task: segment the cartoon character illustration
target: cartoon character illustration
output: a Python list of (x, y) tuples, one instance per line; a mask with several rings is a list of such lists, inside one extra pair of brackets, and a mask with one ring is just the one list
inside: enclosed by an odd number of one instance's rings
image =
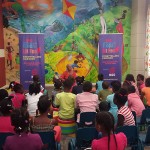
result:
[(105, 18), (103, 16), (104, 8), (102, 3), (101, 0), (96, 0), (99, 7), (100, 17), (100, 23), (102, 28), (101, 32), (102, 34), (106, 34), (107, 28)]
[(10, 70), (11, 70), (15, 67), (12, 67), (12, 53), (14, 50), (12, 46), (11, 47), (10, 42), (6, 43), (9, 45), (6, 47), (6, 51), (8, 52), (7, 59), (7, 66), (10, 66)]

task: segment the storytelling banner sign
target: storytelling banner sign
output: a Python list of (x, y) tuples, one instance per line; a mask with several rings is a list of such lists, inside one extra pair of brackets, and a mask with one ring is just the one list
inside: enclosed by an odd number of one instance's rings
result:
[(35, 75), (39, 75), (41, 84), (44, 86), (45, 84), (45, 77), (44, 60), (44, 34), (35, 34), (25, 33), (21, 33), (20, 35), (19, 33), (19, 38), (20, 62), (20, 81), (22, 85), (23, 85), (25, 90), (28, 90), (29, 84), (33, 82), (32, 78), (34, 74)]
[(100, 34), (99, 41), (99, 73), (102, 73), (104, 76), (104, 80), (110, 82), (116, 80), (117, 80), (121, 81), (122, 75), (122, 59), (123, 41), (123, 34)]

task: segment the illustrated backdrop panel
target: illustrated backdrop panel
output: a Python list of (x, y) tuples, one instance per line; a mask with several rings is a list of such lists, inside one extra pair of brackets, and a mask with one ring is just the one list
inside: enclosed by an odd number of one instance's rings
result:
[[(7, 83), (11, 80), (19, 80), (19, 71), (18, 67), (19, 59), (18, 55), (19, 51), (18, 44), (18, 39), (17, 34), (21, 32), (30, 33), (44, 33), (44, 37), (45, 45), (44, 43), (45, 59), (45, 80), (47, 84), (51, 83), (55, 72), (58, 72), (60, 75), (65, 70), (66, 64), (73, 64), (74, 60), (78, 60), (78, 67), (76, 68), (77, 74), (81, 76), (84, 75), (86, 79), (96, 83), (97, 79), (99, 65), (99, 61), (97, 52), (98, 48), (99, 33), (123, 33), (124, 49), (123, 59), (122, 66), (123, 69), (122, 80), (130, 70), (130, 42), (131, 20), (131, 4), (132, 0), (81, 0), (66, 0), (25, 0), (17, 0), (15, 1), (9, 0), (3, 2), (3, 13), (5, 18), (8, 22), (9, 27), (5, 29), (4, 35), (5, 41), (5, 50), (9, 41), (15, 51), (11, 51), (12, 57), (12, 67), (6, 65), (7, 79)], [(68, 4), (69, 1), (71, 4), (71, 8)], [(70, 10), (67, 12), (64, 10)], [(6, 62), (7, 60), (7, 54), (6, 56)]]
[(122, 60), (123, 42), (123, 35), (121, 34), (100, 34), (99, 43), (99, 72), (103, 74), (104, 76), (104, 80), (109, 82), (113, 81), (118, 80), (121, 82), (122, 76)]
[(25, 90), (28, 90), (30, 84), (33, 83), (33, 76), (38, 74), (40, 79), (41, 84), (44, 85), (45, 85), (45, 81), (44, 72), (45, 72), (44, 67), (44, 35), (42, 34), (19, 34), (19, 42), (20, 60), (20, 66), (21, 64), (20, 71), (20, 81), (22, 85), (23, 85)]

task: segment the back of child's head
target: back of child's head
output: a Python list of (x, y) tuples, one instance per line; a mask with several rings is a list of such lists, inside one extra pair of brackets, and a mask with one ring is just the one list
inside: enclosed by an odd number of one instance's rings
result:
[(77, 76), (76, 79), (77, 86), (78, 85), (82, 85), (84, 81), (84, 76), (80, 77), (81, 76)]
[(10, 81), (9, 88), (10, 89), (13, 91), (14, 87), (17, 83), (18, 82), (12, 81), (11, 83)]
[(86, 92), (91, 92), (92, 90), (92, 83), (89, 81), (85, 81), (83, 84), (83, 91)]
[(70, 78), (66, 79), (63, 83), (63, 85), (64, 89), (70, 90), (73, 84), (73, 80)]
[(11, 111), (13, 110), (12, 101), (11, 99), (13, 98), (10, 96), (5, 98), (0, 102), (0, 112), (5, 116), (10, 115)]
[(3, 89), (0, 89), (0, 100), (1, 102), (4, 98), (8, 97), (8, 93), (7, 90)]
[(149, 77), (147, 78), (146, 78), (145, 82), (145, 86), (148, 87), (150, 87), (150, 77)]
[(99, 125), (100, 126), (100, 130), (102, 130), (108, 134), (106, 135), (110, 135), (113, 130), (114, 133), (114, 119), (113, 115), (109, 112), (105, 111), (103, 111), (96, 114), (96, 125)]
[(144, 75), (140, 74), (138, 74), (137, 77), (137, 81), (141, 80), (144, 81)]
[(24, 92), (23, 86), (20, 84), (18, 83), (14, 85), (14, 89), (15, 93), (18, 93), (23, 94)]
[(60, 89), (62, 87), (62, 83), (59, 79), (55, 79), (54, 81), (54, 85), (55, 89)]
[(126, 101), (127, 103), (127, 90), (123, 88), (119, 88), (121, 89), (116, 93), (115, 92), (114, 99), (114, 103), (117, 105), (123, 105), (121, 106), (125, 105)]
[(104, 77), (103, 74), (98, 74), (98, 80), (101, 81), (102, 81)]
[(35, 95), (39, 93), (41, 91), (41, 87), (40, 89), (41, 85), (38, 83), (33, 83), (29, 85), (29, 93), (30, 95), (35, 94)]
[(38, 106), (38, 111), (39, 109), (40, 114), (46, 113), (50, 108), (51, 103), (48, 96), (46, 95), (42, 95), (39, 99), (37, 106)]
[(102, 86), (103, 89), (108, 89), (109, 87), (109, 82), (105, 81), (103, 81)]
[(128, 89), (128, 87), (132, 85), (130, 81), (126, 80), (125, 80), (122, 85), (123, 88)]
[(135, 87), (132, 85), (128, 87), (128, 93), (130, 94), (131, 93), (135, 93), (136, 91)]
[(135, 80), (133, 74), (127, 74), (125, 80), (129, 81), (132, 82), (130, 81), (135, 82)]
[(33, 75), (33, 82), (40, 82), (39, 76), (37, 75)]
[(100, 102), (99, 106), (99, 110), (102, 111), (109, 111), (109, 103), (107, 101), (104, 101)]
[(29, 126), (29, 114), (27, 110), (23, 108), (19, 108), (21, 109), (16, 109), (12, 111), (11, 116), (11, 122), (12, 126), (16, 127), (14, 129), (17, 134), (21, 134), (23, 132), (28, 132)]
[(119, 81), (112, 81), (111, 83), (112, 89), (114, 93), (118, 91), (119, 91), (119, 90), (121, 87), (121, 82)]

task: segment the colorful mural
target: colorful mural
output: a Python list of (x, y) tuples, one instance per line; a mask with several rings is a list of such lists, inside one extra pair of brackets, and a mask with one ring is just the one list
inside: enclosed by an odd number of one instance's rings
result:
[[(130, 62), (130, 45), (131, 15), (131, 4), (132, 0), (75, 0), (30, 0), (4, 0), (2, 5), (4, 18), (8, 21), (8, 28), (5, 28), (4, 32), (5, 44), (5, 50), (8, 45), (8, 41), (14, 50), (11, 52), (12, 58), (12, 67), (7, 66), (7, 57), (6, 60), (7, 80), (9, 83), (10, 76), (14, 76), (10, 80), (19, 80), (18, 57), (19, 52), (18, 47), (18, 38), (17, 34), (20, 32), (33, 33), (44, 33), (45, 39), (45, 80), (47, 84), (52, 83), (52, 79), (55, 73), (61, 74), (66, 68), (66, 64), (72, 64), (77, 62), (75, 69), (78, 75), (85, 76), (86, 80), (89, 80), (96, 83), (98, 71), (98, 61), (99, 61), (97, 52), (98, 50), (98, 42), (100, 33), (123, 33), (124, 41), (123, 68), (122, 72), (123, 78), (129, 72)], [(12, 34), (15, 40), (14, 41), (7, 36)], [(6, 58), (8, 52), (6, 49)]]

